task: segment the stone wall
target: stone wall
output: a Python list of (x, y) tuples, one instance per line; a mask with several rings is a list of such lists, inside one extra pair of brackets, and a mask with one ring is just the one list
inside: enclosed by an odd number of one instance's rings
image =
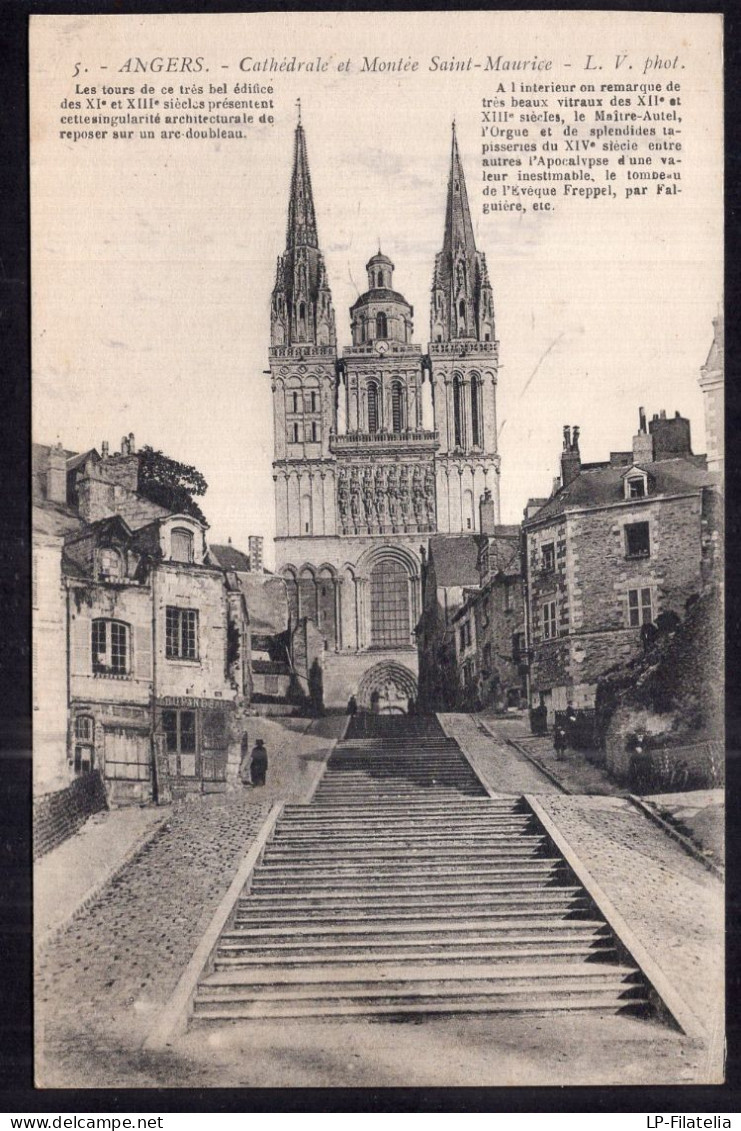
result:
[(96, 770), (75, 780), (67, 787), (59, 791), (42, 795), (35, 799), (33, 806), (33, 858), (37, 859), (52, 850), (75, 833), (90, 816), (107, 808), (106, 794), (100, 773)]

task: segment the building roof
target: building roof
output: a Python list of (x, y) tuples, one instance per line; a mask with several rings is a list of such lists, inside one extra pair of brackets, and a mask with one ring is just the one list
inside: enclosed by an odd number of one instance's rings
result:
[(371, 302), (394, 302), (406, 305), (411, 308), (409, 303), (401, 293), (387, 288), (373, 288), (360, 296), (350, 308), (351, 312), (361, 306), (366, 305)]
[(249, 572), (251, 568), (249, 556), (230, 544), (224, 545), (209, 543), (208, 552), (213, 565), (217, 565), (226, 570)]
[[(525, 526), (561, 515), (570, 510), (603, 506), (624, 500), (623, 476), (624, 468), (619, 466), (604, 466), (593, 470), (584, 470), (570, 483), (556, 492), (535, 515), (525, 521)], [(720, 484), (720, 477), (701, 468), (693, 461), (683, 458), (675, 458), (640, 465), (653, 479), (653, 486), (648, 498), (663, 495), (669, 495)]]
[(438, 535), (431, 537), (429, 545), (430, 559), (434, 562), (435, 578), (438, 587), (450, 587), (479, 586), (480, 580), (477, 563), (479, 550), (478, 535), (472, 534), (460, 534), (458, 535)]
[(274, 575), (258, 573), (247, 573), (239, 571), (237, 575), (238, 581), (246, 602), (252, 634), (262, 636), (278, 635), (288, 628), (289, 615), (287, 593), (284, 579)]
[(90, 449), (87, 451), (79, 454), (73, 455), (67, 458), (66, 468), (67, 472), (75, 470), (79, 467), (84, 465), (90, 457), (96, 457), (96, 460), (100, 461), (100, 456), (96, 449)]
[(32, 533), (39, 535), (47, 535), (63, 537), (82, 528), (83, 523), (68, 506), (47, 501), (34, 500), (32, 511)]

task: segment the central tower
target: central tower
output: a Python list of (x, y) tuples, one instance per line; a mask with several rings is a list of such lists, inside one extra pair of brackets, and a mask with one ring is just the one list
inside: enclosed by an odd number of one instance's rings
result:
[(379, 249), (366, 263), (368, 287), (350, 309), (351, 344), (338, 353), (331, 293), (319, 242), (303, 126), (296, 127), (285, 252), (278, 259), (271, 309), (270, 367), (273, 396), (277, 567), (286, 580), (293, 622), (304, 633), (302, 647), (314, 651), (322, 669), (325, 704), (337, 708), (354, 695), (360, 706), (400, 710), (416, 695), (417, 658), (415, 628), (420, 615), (422, 557), (430, 533), (473, 535), (477, 527), (478, 499), (488, 487), (499, 509), (495, 406), (496, 360), (492, 295), (483, 255), (476, 251), (462, 168), (454, 133), (443, 248), (436, 258), (432, 297), (431, 342), (426, 356), (413, 340), (413, 308), (395, 287), (393, 261)]

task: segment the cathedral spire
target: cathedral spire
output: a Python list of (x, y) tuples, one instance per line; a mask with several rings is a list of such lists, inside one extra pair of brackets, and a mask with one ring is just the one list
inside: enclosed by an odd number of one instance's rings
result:
[(458, 147), (455, 123), (453, 120), (452, 133), (451, 166), (449, 175), (443, 253), (453, 256), (458, 247), (462, 247), (469, 254), (475, 254), (476, 249), (464, 175)]
[(433, 341), (449, 341), (459, 338), (476, 339), (480, 341), (492, 341), (494, 336), (492, 295), (484, 255), (477, 252), (463, 168), (459, 152), (455, 122), (453, 122), (451, 156), (442, 251), (436, 257), (432, 294), (431, 333)]
[(298, 99), (298, 119), (295, 131), (293, 168), (290, 189), (285, 252), (278, 260), (271, 310), (271, 342), (274, 347), (297, 345), (335, 347), (336, 341), (334, 314), (324, 261), (319, 249), (316, 220), (304, 129), (301, 122), (301, 107)]
[(301, 122), (299, 101), (299, 118), (295, 133), (293, 170), (289, 202), (288, 222), (286, 244), (288, 248), (307, 246), (318, 249), (316, 222), (304, 131)]

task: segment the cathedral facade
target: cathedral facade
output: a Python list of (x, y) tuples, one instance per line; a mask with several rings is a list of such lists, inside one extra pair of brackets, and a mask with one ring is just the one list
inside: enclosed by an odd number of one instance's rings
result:
[(439, 533), (469, 538), (478, 528), (478, 500), (489, 489), (499, 517), (499, 457), (497, 453), (496, 393), (498, 358), (492, 294), (484, 254), (477, 250), (454, 128), (442, 249), (434, 258), (429, 342), (425, 351), (414, 339), (412, 307), (395, 287), (393, 261), (379, 250), (366, 263), (368, 288), (350, 308), (350, 344), (339, 349), (330, 286), (319, 243), (304, 129), (299, 121), (296, 131), (285, 250), (278, 260), (271, 305), (270, 371), (273, 397), (276, 567), (286, 580), (293, 621), (306, 617), (315, 625), (323, 645), (321, 659), (324, 701), (329, 708), (344, 707), (353, 695), (361, 708), (402, 711), (417, 694), (416, 625), (421, 612), (421, 574), (429, 536)]

